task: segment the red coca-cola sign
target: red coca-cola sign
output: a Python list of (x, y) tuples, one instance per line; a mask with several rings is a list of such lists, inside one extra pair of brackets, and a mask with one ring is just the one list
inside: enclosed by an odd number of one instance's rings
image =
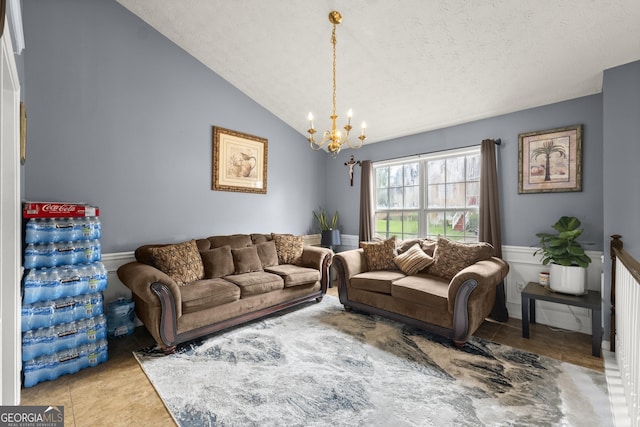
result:
[(23, 215), (24, 218), (37, 218), (60, 217), (74, 217), (99, 216), (99, 208), (91, 206), (85, 204), (75, 203), (45, 202), (27, 202), (24, 204)]

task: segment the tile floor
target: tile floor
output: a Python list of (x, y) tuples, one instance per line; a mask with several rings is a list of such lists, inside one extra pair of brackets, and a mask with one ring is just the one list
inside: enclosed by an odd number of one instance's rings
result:
[[(33, 387), (21, 390), (21, 405), (63, 405), (65, 409), (65, 426), (128, 426), (139, 425), (174, 426), (174, 422), (131, 352), (153, 344), (153, 340), (143, 327), (138, 327), (132, 335), (109, 341), (109, 360), (101, 365), (50, 381), (40, 383)], [(522, 339), (520, 319), (510, 319), (505, 324), (486, 321), (475, 335), (493, 341), (558, 359), (600, 371), (604, 370), (603, 359), (591, 356), (591, 337), (580, 333), (554, 331), (544, 325), (531, 325), (530, 339)], [(337, 288), (329, 288), (329, 294), (337, 297)]]

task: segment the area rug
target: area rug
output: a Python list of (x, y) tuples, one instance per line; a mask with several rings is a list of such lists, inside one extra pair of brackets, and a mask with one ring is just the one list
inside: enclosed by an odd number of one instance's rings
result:
[(164, 356), (152, 348), (133, 353), (179, 426), (445, 426), (612, 426), (605, 376), (601, 373), (474, 337), (462, 350), (455, 348), (447, 339), (376, 316), (345, 312), (336, 297), (327, 296), (321, 303), (313, 303), (180, 346), (176, 354)]

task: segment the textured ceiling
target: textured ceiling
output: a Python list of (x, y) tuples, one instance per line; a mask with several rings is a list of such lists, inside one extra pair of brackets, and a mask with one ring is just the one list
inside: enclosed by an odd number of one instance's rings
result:
[(337, 30), (337, 101), (338, 125), (343, 125), (347, 109), (353, 108), (355, 127), (367, 121), (367, 144), (601, 92), (603, 70), (640, 59), (640, 0), (503, 0), (483, 1), (453, 0), (351, 0), (342, 2), (323, 0), (116, 0), (121, 4), (289, 125), (306, 136), (308, 112), (313, 111), (317, 130), (329, 129), (331, 109), (331, 54), (329, 12), (336, 9), (344, 16)]

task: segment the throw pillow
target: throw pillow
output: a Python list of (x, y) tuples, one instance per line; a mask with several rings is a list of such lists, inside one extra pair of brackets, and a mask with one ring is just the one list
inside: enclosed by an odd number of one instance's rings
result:
[(436, 240), (432, 240), (428, 238), (426, 238), (421, 241), (421, 246), (423, 251), (428, 255), (432, 257), (433, 257), (435, 249), (437, 245), (437, 241)]
[(409, 239), (398, 242), (397, 243), (396, 250), (398, 255), (400, 255), (404, 253), (414, 246), (417, 243), (421, 243), (423, 239), (415, 238), (413, 239)]
[(278, 256), (275, 243), (274, 241), (264, 241), (266, 242), (259, 243), (255, 245), (257, 249), (258, 255), (262, 264), (263, 269), (269, 267), (278, 265)]
[(273, 234), (273, 241), (275, 242), (278, 259), (278, 264), (288, 264), (301, 265), (302, 257), (304, 242), (304, 236), (298, 236), (279, 234)]
[(203, 261), (205, 277), (210, 279), (228, 276), (235, 272), (234, 262), (230, 245), (225, 245), (221, 247), (200, 252)]
[(394, 262), (396, 237), (392, 236), (390, 239), (379, 242), (361, 242), (361, 246), (363, 250), (369, 271), (384, 270), (396, 270), (397, 268)]
[(426, 268), (434, 262), (434, 259), (425, 253), (422, 249), (419, 243), (415, 243), (413, 246), (400, 255), (396, 256), (394, 259), (395, 264), (399, 267), (402, 272), (408, 275), (413, 275)]
[(456, 242), (443, 238), (439, 238), (434, 254), (434, 263), (430, 266), (429, 273), (430, 274), (450, 280), (461, 270), (479, 261), (488, 259), (493, 256), (493, 246), (488, 243), (483, 242), (479, 243), (462, 243)]
[(231, 249), (236, 274), (255, 272), (263, 271), (262, 265), (255, 246), (251, 246), (245, 248)]
[(187, 242), (179, 243), (151, 249), (153, 261), (155, 266), (174, 280), (180, 287), (197, 280), (204, 278), (204, 270), (203, 263), (196, 244), (195, 239)]

